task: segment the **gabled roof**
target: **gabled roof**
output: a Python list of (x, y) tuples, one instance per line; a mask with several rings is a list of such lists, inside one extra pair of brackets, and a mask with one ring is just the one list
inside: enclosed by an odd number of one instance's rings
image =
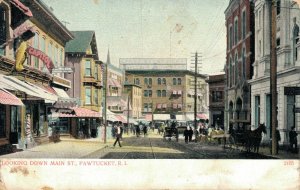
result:
[(70, 41), (66, 44), (65, 51), (67, 53), (85, 53), (86, 51), (89, 47), (92, 42), (95, 32), (93, 31), (72, 31), (70, 32), (74, 35), (74, 39)]

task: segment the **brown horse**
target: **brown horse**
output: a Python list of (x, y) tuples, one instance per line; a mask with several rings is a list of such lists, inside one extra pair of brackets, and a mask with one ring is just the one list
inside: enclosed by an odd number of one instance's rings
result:
[(245, 148), (247, 152), (250, 152), (253, 147), (253, 152), (254, 152), (258, 153), (260, 144), (262, 139), (262, 132), (266, 134), (266, 126), (264, 124), (260, 124), (259, 127), (252, 131), (249, 131), (245, 133)]

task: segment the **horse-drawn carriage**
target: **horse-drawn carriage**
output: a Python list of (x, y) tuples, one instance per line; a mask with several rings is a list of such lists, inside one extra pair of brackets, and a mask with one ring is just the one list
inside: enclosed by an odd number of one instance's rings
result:
[(163, 138), (166, 139), (171, 140), (172, 137), (176, 137), (175, 138), (178, 143), (179, 132), (178, 134), (178, 129), (175, 127), (171, 127), (171, 126), (169, 127), (165, 127), (163, 134)]
[(234, 130), (230, 131), (230, 135), (228, 141), (230, 147), (232, 148), (234, 147), (235, 148), (239, 147), (246, 148), (244, 149), (248, 152), (252, 151), (258, 153), (260, 144), (262, 139), (262, 132), (266, 134), (266, 128), (264, 124), (260, 124), (255, 130), (248, 129), (238, 130)]

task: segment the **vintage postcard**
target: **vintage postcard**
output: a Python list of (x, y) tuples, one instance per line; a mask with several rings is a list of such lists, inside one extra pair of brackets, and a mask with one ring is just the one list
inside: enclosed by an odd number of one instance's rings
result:
[(72, 0), (0, 0), (0, 190), (23, 189), (51, 190), (112, 189), (255, 189), (299, 189), (300, 94), (300, 43), (299, 39), (300, 9), (299, 0)]

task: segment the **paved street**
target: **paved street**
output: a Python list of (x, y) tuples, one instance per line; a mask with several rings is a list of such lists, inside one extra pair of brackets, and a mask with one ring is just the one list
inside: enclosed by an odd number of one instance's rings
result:
[[(241, 150), (226, 148), (224, 149), (222, 145), (217, 144), (199, 143), (193, 143), (186, 144), (181, 137), (177, 143), (175, 139), (167, 140), (163, 139), (162, 137), (153, 132), (145, 137), (142, 136), (138, 137), (131, 135), (127, 135), (125, 134), (122, 143), (122, 147), (117, 146), (113, 148), (113, 139), (108, 140), (106, 144), (100, 142), (100, 139), (95, 139), (79, 140), (66, 138), (62, 138), (62, 142), (45, 144), (33, 148), (12, 154), (2, 155), (0, 158), (80, 158), (103, 159), (262, 159), (273, 158), (265, 154), (267, 150), (262, 149), (263, 154), (248, 154)], [(298, 158), (296, 154), (294, 158)]]

